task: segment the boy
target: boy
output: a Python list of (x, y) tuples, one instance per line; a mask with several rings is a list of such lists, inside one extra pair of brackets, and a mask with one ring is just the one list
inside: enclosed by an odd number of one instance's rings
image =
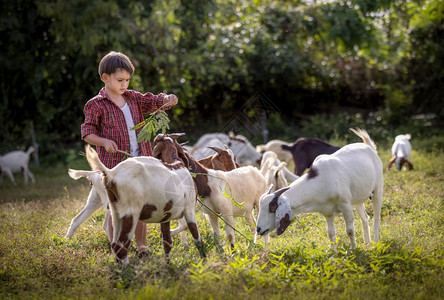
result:
[[(84, 108), (85, 120), (81, 127), (81, 136), (86, 142), (95, 146), (100, 159), (108, 168), (112, 168), (124, 159), (125, 154), (116, 151), (121, 150), (129, 153), (134, 156), (151, 156), (152, 154), (149, 142), (137, 143), (137, 135), (141, 129), (135, 131), (130, 129), (135, 125), (143, 121), (143, 115), (154, 111), (164, 105), (167, 110), (179, 102), (175, 95), (166, 95), (162, 93), (155, 95), (149, 92), (144, 94), (128, 89), (130, 79), (134, 71), (134, 67), (129, 58), (122, 53), (112, 51), (101, 59), (98, 70), (101, 79), (104, 83), (104, 87), (100, 90), (98, 95), (88, 101)], [(146, 244), (146, 224), (139, 220), (135, 232), (136, 246), (139, 257), (149, 254)], [(104, 228), (111, 242), (113, 237), (113, 231), (110, 213), (106, 213)], [(94, 196), (100, 197), (93, 188), (90, 193)]]

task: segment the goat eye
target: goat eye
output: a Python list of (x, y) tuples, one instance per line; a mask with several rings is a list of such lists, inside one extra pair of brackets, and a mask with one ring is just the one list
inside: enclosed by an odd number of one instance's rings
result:
[(90, 182), (90, 186), (94, 185), (92, 184), (94, 183)]

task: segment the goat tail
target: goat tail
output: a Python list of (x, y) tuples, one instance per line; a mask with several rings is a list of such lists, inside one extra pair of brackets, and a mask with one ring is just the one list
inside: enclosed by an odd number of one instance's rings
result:
[(101, 172), (106, 175), (108, 174), (110, 170), (101, 162), (96, 151), (90, 145), (86, 145), (85, 149), (86, 155), (87, 160), (90, 165), (92, 170)]
[(352, 128), (349, 129), (364, 141), (363, 142), (369, 146), (377, 153), (377, 147), (373, 140), (370, 137), (366, 130), (362, 129), (357, 127), (357, 128), (354, 129)]
[(30, 146), (27, 151), (26, 154), (29, 156), (33, 151), (34, 153), (35, 149), (33, 146)]

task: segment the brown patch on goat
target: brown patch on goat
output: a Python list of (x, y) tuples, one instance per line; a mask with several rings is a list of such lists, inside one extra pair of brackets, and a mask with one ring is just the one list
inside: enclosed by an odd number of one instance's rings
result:
[(118, 192), (117, 187), (115, 183), (111, 181), (108, 181), (108, 177), (107, 176), (103, 176), (102, 179), (108, 195), (110, 203), (114, 203), (118, 202)]
[(160, 222), (161, 223), (163, 223), (169, 220), (170, 220), (171, 216), (171, 213), (170, 212), (166, 212), (164, 216)]
[(170, 253), (173, 246), (171, 237), (170, 228), (170, 222), (165, 222), (167, 223), (161, 223), (161, 228), (163, 243), (164, 251), (167, 258), (167, 262), (169, 262), (169, 253)]
[(282, 234), (285, 230), (291, 223), (290, 216), (289, 214), (285, 214), (285, 216), (280, 220), (279, 227), (278, 227), (276, 232), (278, 236), (279, 235)]
[(199, 239), (199, 235), (197, 225), (196, 223), (190, 223), (192, 222), (188, 223), (186, 224), (188, 224), (188, 228), (194, 240), (198, 240)]
[(122, 227), (118, 240), (121, 243), (112, 243), (111, 247), (112, 247), (113, 251), (118, 258), (120, 259), (124, 259), (127, 255), (129, 246), (131, 241), (129, 240), (128, 235), (132, 228), (133, 224), (133, 217), (131, 216), (126, 216), (122, 218)]
[(311, 179), (316, 177), (317, 175), (318, 177), (318, 173), (317, 169), (313, 168), (315, 167), (310, 167), (310, 168), (307, 173), (307, 179)]
[(275, 196), (271, 202), (269, 204), (269, 209), (270, 213), (275, 213), (278, 207), (278, 198), (280, 197), (276, 196)]
[(166, 212), (170, 210), (171, 210), (171, 209), (173, 206), (173, 201), (171, 200), (169, 200), (165, 206), (163, 211)]
[(141, 211), (139, 219), (142, 220), (147, 220), (151, 218), (152, 217), (152, 213), (157, 210), (156, 206), (148, 204), (146, 205), (144, 205)]
[(204, 167), (190, 155), (186, 152), (185, 153), (187, 156), (189, 163), (189, 169), (194, 173), (197, 175), (192, 177), (196, 185), (198, 193), (198, 195), (205, 198), (211, 194), (211, 190), (209, 186), (208, 185), (208, 175), (207, 177), (208, 172), (206, 168)]
[(153, 145), (154, 145), (153, 154), (154, 157), (162, 161), (167, 168), (174, 170), (185, 167), (189, 167), (188, 157), (185, 155), (183, 147), (179, 144), (178, 144), (176, 139), (172, 138), (168, 135), (159, 134), (154, 140)]
[(409, 170), (412, 170), (413, 168), (413, 166), (406, 158), (402, 158), (400, 164), (402, 169), (402, 166), (405, 164), (407, 164)]

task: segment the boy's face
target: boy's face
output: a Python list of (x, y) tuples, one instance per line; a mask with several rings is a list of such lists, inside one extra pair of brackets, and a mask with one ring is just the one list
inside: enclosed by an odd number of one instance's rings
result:
[(121, 95), (127, 90), (131, 76), (129, 72), (123, 69), (117, 69), (114, 73), (110, 74), (106, 74), (106, 73), (102, 75), (102, 80), (105, 84), (107, 91), (117, 95)]

